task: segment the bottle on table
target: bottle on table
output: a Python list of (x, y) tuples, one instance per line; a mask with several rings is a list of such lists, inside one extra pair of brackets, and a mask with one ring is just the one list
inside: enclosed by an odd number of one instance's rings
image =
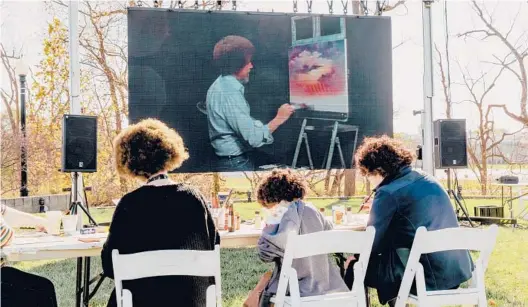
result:
[(212, 192), (211, 201), (212, 208), (214, 208), (215, 209), (220, 207), (219, 204), (219, 202), (217, 194), (214, 192)]
[(217, 229), (220, 230), (225, 230), (226, 224), (226, 212), (224, 207), (220, 207), (218, 210), (217, 221)]
[(353, 219), (353, 215), (352, 208), (351, 207), (347, 207), (346, 212), (346, 220), (347, 224), (351, 224), (354, 218)]
[(255, 228), (257, 229), (261, 229), (262, 227), (262, 218), (260, 214), (260, 211), (255, 211)]
[(235, 212), (236, 218), (236, 230), (240, 230), (241, 222), (241, 217), (239, 213), (237, 212)]
[(228, 228), (229, 232), (234, 232), (236, 229), (236, 217), (234, 211), (234, 207), (233, 203), (229, 204), (228, 203), (229, 209), (229, 215)]

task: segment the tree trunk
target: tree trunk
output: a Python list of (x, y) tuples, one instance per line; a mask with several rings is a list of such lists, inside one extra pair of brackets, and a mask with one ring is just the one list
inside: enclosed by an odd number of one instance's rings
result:
[(212, 189), (215, 194), (215, 195), (219, 193), (220, 189), (220, 177), (219, 173), (213, 173), (213, 182)]
[(344, 191), (344, 196), (352, 196), (356, 195), (356, 170), (355, 168), (353, 169), (346, 169), (344, 173), (345, 178)]

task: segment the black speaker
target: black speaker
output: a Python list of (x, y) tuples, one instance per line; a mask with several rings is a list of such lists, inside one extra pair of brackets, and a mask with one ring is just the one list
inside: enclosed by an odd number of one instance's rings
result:
[(64, 115), (62, 130), (63, 134), (62, 143), (62, 172), (95, 172), (97, 167), (97, 117), (93, 116), (75, 115)]
[(434, 143), (435, 163), (436, 169), (455, 168), (466, 168), (468, 165), (466, 127), (466, 121), (463, 119), (442, 119), (434, 122)]

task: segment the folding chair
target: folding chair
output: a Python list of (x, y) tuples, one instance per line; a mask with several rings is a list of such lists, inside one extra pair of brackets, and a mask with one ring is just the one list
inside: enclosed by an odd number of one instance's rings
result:
[[(399, 291), (395, 307), (404, 307), (406, 303), (421, 306), (429, 307), (451, 305), (459, 305), (463, 304), (474, 305), (481, 307), (487, 306), (484, 278), (484, 274), (487, 268), (490, 256), (495, 245), (498, 232), (498, 225), (493, 225), (487, 229), (461, 228), (451, 228), (434, 231), (427, 231), (425, 227), (418, 228), (409, 257)], [(423, 267), (419, 260), (421, 255), (437, 252), (451, 250), (467, 250), (480, 251), (480, 256), (476, 262), (472, 276), (470, 288), (464, 289), (462, 288), (451, 290), (427, 291), (426, 287)], [(416, 283), (417, 296), (410, 294), (410, 290), (414, 279)]]
[[(322, 307), (330, 306), (335, 307), (343, 307), (347, 306), (362, 307), (366, 306), (366, 296), (364, 286), (364, 281), (373, 243), (375, 232), (374, 227), (369, 227), (364, 231), (324, 231), (301, 235), (293, 232), (289, 234), (281, 270), (277, 293), (271, 300), (275, 305), (275, 307), (292, 306), (299, 307), (313, 306)], [(354, 264), (354, 282), (351, 291), (306, 297), (301, 297), (299, 287), (297, 272), (292, 266), (293, 259), (295, 259), (331, 253), (360, 253), (359, 261)], [(290, 296), (285, 296), (289, 285)]]
[(206, 307), (221, 307), (220, 246), (216, 245), (214, 250), (210, 251), (184, 250), (162, 250), (136, 253), (134, 254), (119, 254), (119, 250), (113, 250), (112, 255), (117, 302), (117, 307), (132, 307), (132, 298), (133, 294), (128, 289), (123, 289), (122, 282), (126, 280), (132, 280), (149, 277), (164, 276), (203, 276), (201, 277), (213, 276), (215, 280), (215, 284), (208, 287), (206, 294)]

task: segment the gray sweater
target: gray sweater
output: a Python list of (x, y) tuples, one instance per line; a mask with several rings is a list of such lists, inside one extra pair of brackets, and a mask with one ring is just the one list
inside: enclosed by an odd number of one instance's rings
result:
[[(258, 242), (258, 251), (260, 259), (265, 262), (276, 262), (271, 279), (266, 288), (265, 293), (270, 294), (275, 294), (277, 290), (280, 273), (280, 269), (277, 263), (282, 263), (287, 236), (292, 230), (301, 234), (305, 234), (327, 230), (331, 230), (333, 227), (315, 207), (302, 201), (297, 201), (290, 204), (287, 211), (283, 216), (279, 225), (267, 225), (264, 229), (262, 234)], [(340, 292), (349, 291), (340, 274), (337, 266), (334, 260), (326, 255), (319, 255), (310, 257), (298, 259), (294, 259), (292, 265), (298, 274), (300, 293), (301, 297), (319, 295), (334, 292)]]

